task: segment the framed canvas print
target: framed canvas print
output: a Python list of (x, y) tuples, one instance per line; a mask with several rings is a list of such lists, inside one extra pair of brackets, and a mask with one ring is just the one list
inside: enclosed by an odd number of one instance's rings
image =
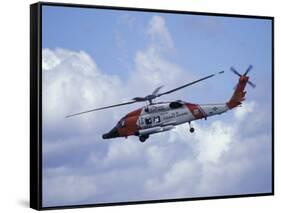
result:
[(274, 21), (273, 17), (179, 11), (52, 3), (41, 2), (30, 6), (30, 160), (30, 206), (37, 210), (48, 209), (148, 203), (273, 195), (274, 191), (274, 98), (273, 94), (274, 54)]

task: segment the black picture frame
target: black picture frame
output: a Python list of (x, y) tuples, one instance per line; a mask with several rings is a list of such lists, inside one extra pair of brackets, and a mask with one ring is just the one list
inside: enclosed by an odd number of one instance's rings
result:
[[(202, 12), (168, 10), (141, 8), (118, 7), (95, 5), (74, 4), (43, 2), (40, 2), (30, 5), (30, 207), (37, 210), (62, 209), (73, 208), (90, 207), (107, 206), (120, 205), (143, 204), (152, 203), (173, 202), (184, 201), (217, 199), (234, 198), (274, 195), (274, 17), (268, 16), (243, 15), (237, 14), (210, 13)], [(42, 204), (42, 6), (72, 7), (81, 8), (108, 9), (115, 10), (136, 11), (181, 14), (188, 14), (210, 16), (218, 16), (229, 17), (263, 19), (271, 20), (272, 26), (272, 41), (271, 45), (272, 49), (272, 111), (272, 181), (271, 193), (263, 193), (219, 196), (188, 198), (172, 199), (158, 200), (153, 200), (130, 202), (107, 203), (99, 204), (73, 205), (63, 206), (43, 207)]]

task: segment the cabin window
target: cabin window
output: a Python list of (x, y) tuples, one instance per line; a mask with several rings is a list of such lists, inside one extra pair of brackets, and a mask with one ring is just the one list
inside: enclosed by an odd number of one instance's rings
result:
[(154, 123), (160, 123), (161, 119), (160, 121), (160, 116), (155, 116), (154, 119)]
[(171, 109), (175, 109), (180, 108), (184, 105), (183, 104), (179, 102), (171, 102), (169, 105)]
[(152, 120), (149, 116), (149, 118), (145, 118), (145, 124), (148, 125), (152, 124)]

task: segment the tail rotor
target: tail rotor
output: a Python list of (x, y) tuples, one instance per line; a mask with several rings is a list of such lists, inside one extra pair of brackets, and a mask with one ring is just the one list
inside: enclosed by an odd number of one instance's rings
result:
[(257, 87), (256, 86), (255, 84), (248, 80), (249, 78), (247, 75), (251, 70), (253, 67), (254, 66), (250, 65), (249, 66), (243, 75), (242, 75), (233, 67), (230, 68), (230, 69), (232, 72), (240, 77), (240, 79), (246, 79), (248, 84), (253, 88)]
[(233, 67), (231, 67), (230, 70), (234, 73), (240, 77), (243, 76)]
[(254, 66), (250, 65), (249, 66), (246, 71), (243, 75), (244, 76), (246, 76), (248, 73), (253, 67)]

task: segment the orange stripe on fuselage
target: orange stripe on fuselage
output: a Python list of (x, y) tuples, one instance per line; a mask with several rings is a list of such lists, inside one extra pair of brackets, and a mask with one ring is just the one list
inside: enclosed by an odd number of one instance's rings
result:
[(125, 126), (122, 128), (118, 128), (118, 130), (119, 136), (124, 137), (126, 137), (130, 135), (134, 135), (139, 128), (138, 124), (137, 126), (137, 121), (142, 111), (142, 109), (138, 109), (129, 113), (124, 117), (125, 121)]
[(205, 114), (202, 110), (200, 106), (197, 104), (187, 103), (185, 104), (186, 106), (192, 114), (195, 119), (200, 119), (206, 117), (204, 114)]

